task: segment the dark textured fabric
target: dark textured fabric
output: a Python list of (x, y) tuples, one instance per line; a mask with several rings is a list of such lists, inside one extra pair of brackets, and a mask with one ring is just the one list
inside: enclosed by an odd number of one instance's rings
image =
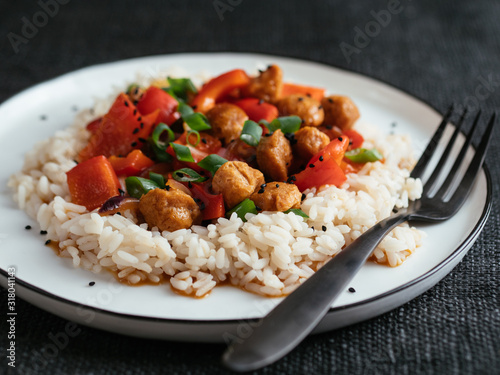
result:
[[(195, 51), (248, 51), (310, 59), (346, 68), (386, 81), (428, 102), (443, 112), (451, 102), (484, 108), (488, 114), (500, 105), (500, 1), (488, 1), (378, 1), (252, 1), (248, 0), (184, 1), (64, 1), (38, 32), (17, 45), (18, 53), (9, 40), (9, 32), (22, 36), (23, 16), (31, 20), (42, 9), (40, 3), (2, 0), (0, 4), (0, 102), (32, 85), (81, 67), (138, 56)], [(463, 260), (446, 278), (420, 297), (380, 317), (343, 329), (309, 337), (293, 352), (277, 363), (257, 372), (264, 374), (500, 374), (500, 344), (499, 287), (500, 271), (498, 194), (500, 145), (498, 130), (487, 159), (494, 185), (492, 213), (481, 236)], [(48, 334), (64, 331), (66, 321), (19, 300), (18, 305), (16, 369), (9, 372), (6, 363), (7, 323), (3, 312), (0, 321), (0, 373), (101, 374), (206, 374), (227, 373), (218, 362), (224, 346), (220, 345), (163, 342), (124, 337), (84, 327), (55, 357), (45, 362), (38, 353), (51, 342)], [(401, 11), (379, 19), (386, 25), (378, 28), (372, 21), (392, 6)], [(0, 292), (0, 311), (6, 311), (7, 293), (3, 288)], [(341, 47), (347, 44), (357, 49), (347, 58)], [(367, 28), (373, 37), (362, 40), (355, 36)], [(43, 15), (37, 22), (44, 24)]]

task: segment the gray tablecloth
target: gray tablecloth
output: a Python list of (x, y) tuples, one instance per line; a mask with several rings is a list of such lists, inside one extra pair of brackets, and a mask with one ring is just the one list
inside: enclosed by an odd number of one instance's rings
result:
[[(273, 54), (309, 59), (346, 68), (386, 81), (428, 102), (443, 112), (452, 102), (491, 112), (500, 105), (500, 1), (432, 1), (272, 1), (228, 0), (192, 1), (95, 1), (45, 0), (26, 2), (5, 1), (0, 2), (0, 102), (32, 85), (70, 71), (94, 64), (147, 55), (197, 51), (241, 51)], [(380, 317), (343, 329), (309, 337), (286, 358), (256, 373), (271, 374), (337, 373), (342, 374), (500, 374), (500, 351), (499, 280), (500, 272), (498, 192), (500, 143), (498, 130), (487, 158), (494, 185), (492, 213), (481, 236), (463, 260), (444, 280), (418, 298)], [(163, 373), (176, 374), (202, 374), (225, 373), (218, 360), (225, 346), (154, 341), (121, 336), (85, 327), (53, 358), (40, 359), (40, 350), (50, 342), (49, 333), (64, 331), (66, 321), (18, 300), (16, 370), (8, 369), (6, 355), (8, 325), (4, 314), (0, 320), (0, 373), (101, 374)], [(3, 288), (0, 292), (0, 311), (6, 311), (7, 294)]]

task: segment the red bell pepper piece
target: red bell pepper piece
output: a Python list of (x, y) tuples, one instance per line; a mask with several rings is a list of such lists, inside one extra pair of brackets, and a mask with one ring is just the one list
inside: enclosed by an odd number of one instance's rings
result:
[(140, 139), (145, 139), (149, 136), (158, 115), (158, 110), (148, 115), (144, 116), (137, 112), (136, 108), (127, 95), (121, 93), (117, 98), (107, 114), (103, 117), (100, 125), (92, 135), (87, 146), (79, 153), (79, 161), (84, 161), (96, 156), (101, 155), (108, 157), (112, 155), (126, 155), (131, 151), (142, 146)]
[(111, 156), (108, 161), (110, 162), (117, 175), (126, 176), (135, 176), (139, 175), (142, 171), (154, 165), (154, 161), (149, 158), (143, 154), (141, 150), (134, 150), (125, 157)]
[(160, 110), (156, 123), (162, 122), (170, 125), (180, 118), (180, 113), (177, 112), (178, 104), (177, 100), (163, 90), (154, 86), (150, 86), (145, 92), (137, 104), (137, 108), (142, 115), (147, 115), (158, 109)]
[(120, 183), (115, 172), (110, 162), (103, 156), (97, 156), (82, 162), (66, 173), (68, 186), (72, 199), (73, 203), (84, 206), (90, 211), (100, 206), (111, 197), (119, 195)]
[(309, 96), (319, 101), (324, 97), (325, 89), (322, 88), (306, 86), (292, 83), (283, 83), (282, 93), (281, 96), (284, 97), (294, 94), (299, 94)]
[(244, 87), (250, 83), (250, 79), (244, 70), (238, 69), (230, 71), (216, 77), (211, 80), (202, 87), (190, 104), (198, 112), (205, 113), (209, 110), (222, 98), (229, 94), (232, 90)]
[[(200, 142), (196, 145), (196, 149), (207, 154), (217, 153), (221, 147), (221, 143), (219, 139), (201, 131), (200, 136)], [(188, 132), (184, 132), (175, 142), (183, 145), (187, 145), (186, 138)], [(197, 136), (195, 134), (191, 134), (189, 138), (190, 144), (195, 144), (197, 140)]]
[(346, 176), (340, 167), (333, 158), (327, 158), (322, 161), (318, 161), (313, 167), (307, 166), (305, 170), (295, 175), (296, 179), (294, 183), (300, 191), (315, 187), (318, 188), (324, 185), (334, 185), (338, 187), (342, 185), (346, 180)]
[(222, 194), (215, 195), (210, 193), (208, 190), (208, 183), (201, 184), (193, 183), (190, 189), (195, 200), (198, 199), (201, 201), (200, 207), (202, 215), (202, 220), (210, 220), (225, 216), (225, 210), (223, 198)]
[(323, 149), (310, 159), (308, 165), (312, 164), (316, 165), (317, 163), (321, 163), (321, 156), (323, 160), (327, 159), (332, 158), (339, 166), (349, 145), (349, 138), (346, 136), (342, 136), (333, 140)]
[(361, 147), (364, 141), (364, 139), (362, 135), (356, 131), (352, 129), (348, 129), (350, 130), (344, 130), (342, 135), (347, 135), (345, 136), (349, 137), (350, 143), (349, 149), (356, 149)]
[(278, 117), (278, 111), (277, 107), (267, 102), (263, 102), (256, 98), (244, 98), (233, 103), (242, 109), (243, 109), (248, 116), (250, 120), (257, 122), (263, 119), (270, 122)]
[(102, 121), (102, 117), (100, 117), (96, 119), (87, 124), (86, 128), (89, 132), (94, 133), (95, 133), (100, 126)]

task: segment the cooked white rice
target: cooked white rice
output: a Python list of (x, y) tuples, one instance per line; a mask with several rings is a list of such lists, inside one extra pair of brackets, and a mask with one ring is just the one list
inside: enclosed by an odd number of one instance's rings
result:
[[(394, 207), (406, 207), (409, 200), (419, 199), (422, 191), (421, 181), (410, 178), (409, 173), (414, 164), (410, 141), (407, 137), (398, 135), (383, 136), (370, 126), (358, 124), (357, 128), (364, 136), (367, 144), (377, 148), (386, 157), (384, 162), (367, 163), (358, 174), (349, 174), (347, 181), (341, 188), (331, 187), (309, 192), (300, 208), (310, 217), (306, 220), (294, 214), (264, 212), (257, 215), (248, 215), (245, 223), (234, 214), (229, 219), (221, 218), (207, 227), (198, 226), (173, 232), (149, 230), (146, 224), (137, 225), (134, 217), (127, 211), (123, 215), (101, 216), (94, 211), (89, 213), (85, 207), (72, 204), (66, 181), (66, 172), (76, 165), (73, 160), (90, 138), (84, 126), (98, 115), (105, 113), (111, 104), (107, 101), (100, 101), (94, 109), (81, 112), (72, 126), (39, 143), (26, 156), (22, 170), (11, 177), (8, 184), (14, 191), (14, 198), (20, 207), (39, 222), (41, 230), (47, 230), (47, 238), (58, 243), (61, 256), (70, 258), (75, 266), (98, 272), (105, 268), (115, 272), (120, 280), (135, 284), (145, 281), (156, 283), (167, 277), (173, 289), (189, 295), (204, 296), (220, 282), (229, 282), (251, 292), (269, 296), (289, 294), (316, 270), (377, 222), (390, 215)], [(374, 252), (373, 259), (380, 263), (396, 266), (400, 264), (421, 245), (424, 233), (403, 223), (392, 231)]]

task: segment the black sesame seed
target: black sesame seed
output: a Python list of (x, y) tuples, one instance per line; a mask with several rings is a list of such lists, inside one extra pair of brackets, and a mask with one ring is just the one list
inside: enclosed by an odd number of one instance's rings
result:
[(273, 135), (273, 133), (271, 132), (268, 133), (267, 134), (266, 132), (265, 137), (269, 137)]
[(171, 188), (170, 185), (166, 185), (165, 188), (167, 191), (170, 191)]
[(142, 120), (142, 116), (139, 116), (137, 119), (137, 121), (141, 121)]
[(90, 281), (88, 285), (90, 286), (94, 286), (95, 284), (94, 280), (93, 282), (92, 280), (91, 283)]
[(143, 129), (144, 127), (144, 123), (141, 122), (140, 124), (140, 128)]
[(261, 188), (258, 192), (258, 194), (263, 194), (264, 193), (264, 189)]
[(129, 105), (127, 101), (125, 101), (124, 104), (127, 108)]
[(40, 233), (42, 235), (46, 235), (47, 233), (47, 231), (45, 230), (41, 230)]
[(354, 293), (357, 291), (352, 287), (351, 286), (348, 290), (349, 292)]
[(134, 100), (133, 103), (135, 105), (139, 104), (138, 103), (138, 100)]
[(333, 99), (332, 98), (328, 98), (328, 101), (329, 103), (333, 103)]
[(137, 95), (139, 91), (138, 92), (138, 87), (135, 87), (134, 91), (134, 95)]
[(298, 101), (303, 101), (303, 97), (298, 97)]
[(119, 188), (118, 190), (120, 195), (123, 196), (125, 193), (125, 191)]
[(262, 211), (262, 208), (258, 206), (255, 206), (256, 210), (258, 211)]
[(49, 239), (45, 241), (45, 245), (49, 245), (52, 241)]
[(314, 168), (315, 166), (315, 165), (311, 163), (312, 164), (309, 164), (310, 169), (311, 168)]
[(320, 105), (319, 104), (318, 109), (322, 109), (323, 107), (324, 106)]
[(310, 93), (306, 93), (307, 98), (308, 97), (311, 97), (311, 94)]
[(137, 134), (139, 132), (139, 128), (135, 128), (133, 131), (133, 134)]
[(190, 180), (188, 183), (188, 187), (191, 188), (194, 186), (192, 184)]
[(326, 127), (325, 125), (326, 129), (330, 130), (334, 128), (333, 127), (332, 125), (326, 125)]
[(279, 188), (279, 184), (274, 185), (277, 187), (275, 188)]
[(264, 71), (262, 69), (258, 69), (258, 71), (261, 75)]
[(193, 110), (197, 109), (197, 105), (194, 105), (192, 106)]
[(314, 226), (312, 226), (311, 229), (314, 230), (315, 230)]
[(303, 201), (306, 197), (306, 196), (303, 192), (301, 196), (301, 201)]
[(260, 186), (263, 190), (267, 185), (266, 183), (265, 183)]
[(144, 138), (139, 137), (138, 139), (139, 141), (144, 143), (148, 141)]
[(137, 109), (134, 109), (133, 114), (134, 115), (138, 114), (137, 113)]
[(41, 114), (40, 119), (43, 121), (47, 119), (47, 116), (46, 115), (42, 115)]
[(31, 225), (27, 225), (26, 224), (25, 229), (28, 230), (32, 229)]
[(259, 106), (260, 105), (265, 102), (264, 101), (263, 98), (262, 100), (261, 98), (258, 102)]
[(352, 141), (349, 141), (349, 142), (350, 147), (353, 143)]
[(206, 207), (205, 203), (203, 202), (201, 202), (200, 206), (200, 210), (204, 210)]
[(75, 164), (79, 165), (77, 164), (79, 164), (77, 160), (73, 160), (74, 163), (75, 161)]
[(319, 158), (319, 161), (323, 161), (324, 159), (323, 155), (322, 157), (321, 155)]
[(305, 120), (303, 119), (301, 119), (301, 124), (304, 124), (305, 122)]
[(131, 147), (136, 147), (137, 145), (137, 141), (136, 143), (135, 141), (131, 143)]
[(338, 137), (338, 140), (341, 141), (344, 139), (342, 137)]
[(117, 212), (116, 214), (121, 216), (122, 215), (121, 212)]
[(324, 231), (324, 233), (327, 229), (326, 226), (323, 225), (322, 227), (322, 231)]
[(201, 138), (201, 141), (205, 144), (207, 144), (207, 140), (205, 138)]

